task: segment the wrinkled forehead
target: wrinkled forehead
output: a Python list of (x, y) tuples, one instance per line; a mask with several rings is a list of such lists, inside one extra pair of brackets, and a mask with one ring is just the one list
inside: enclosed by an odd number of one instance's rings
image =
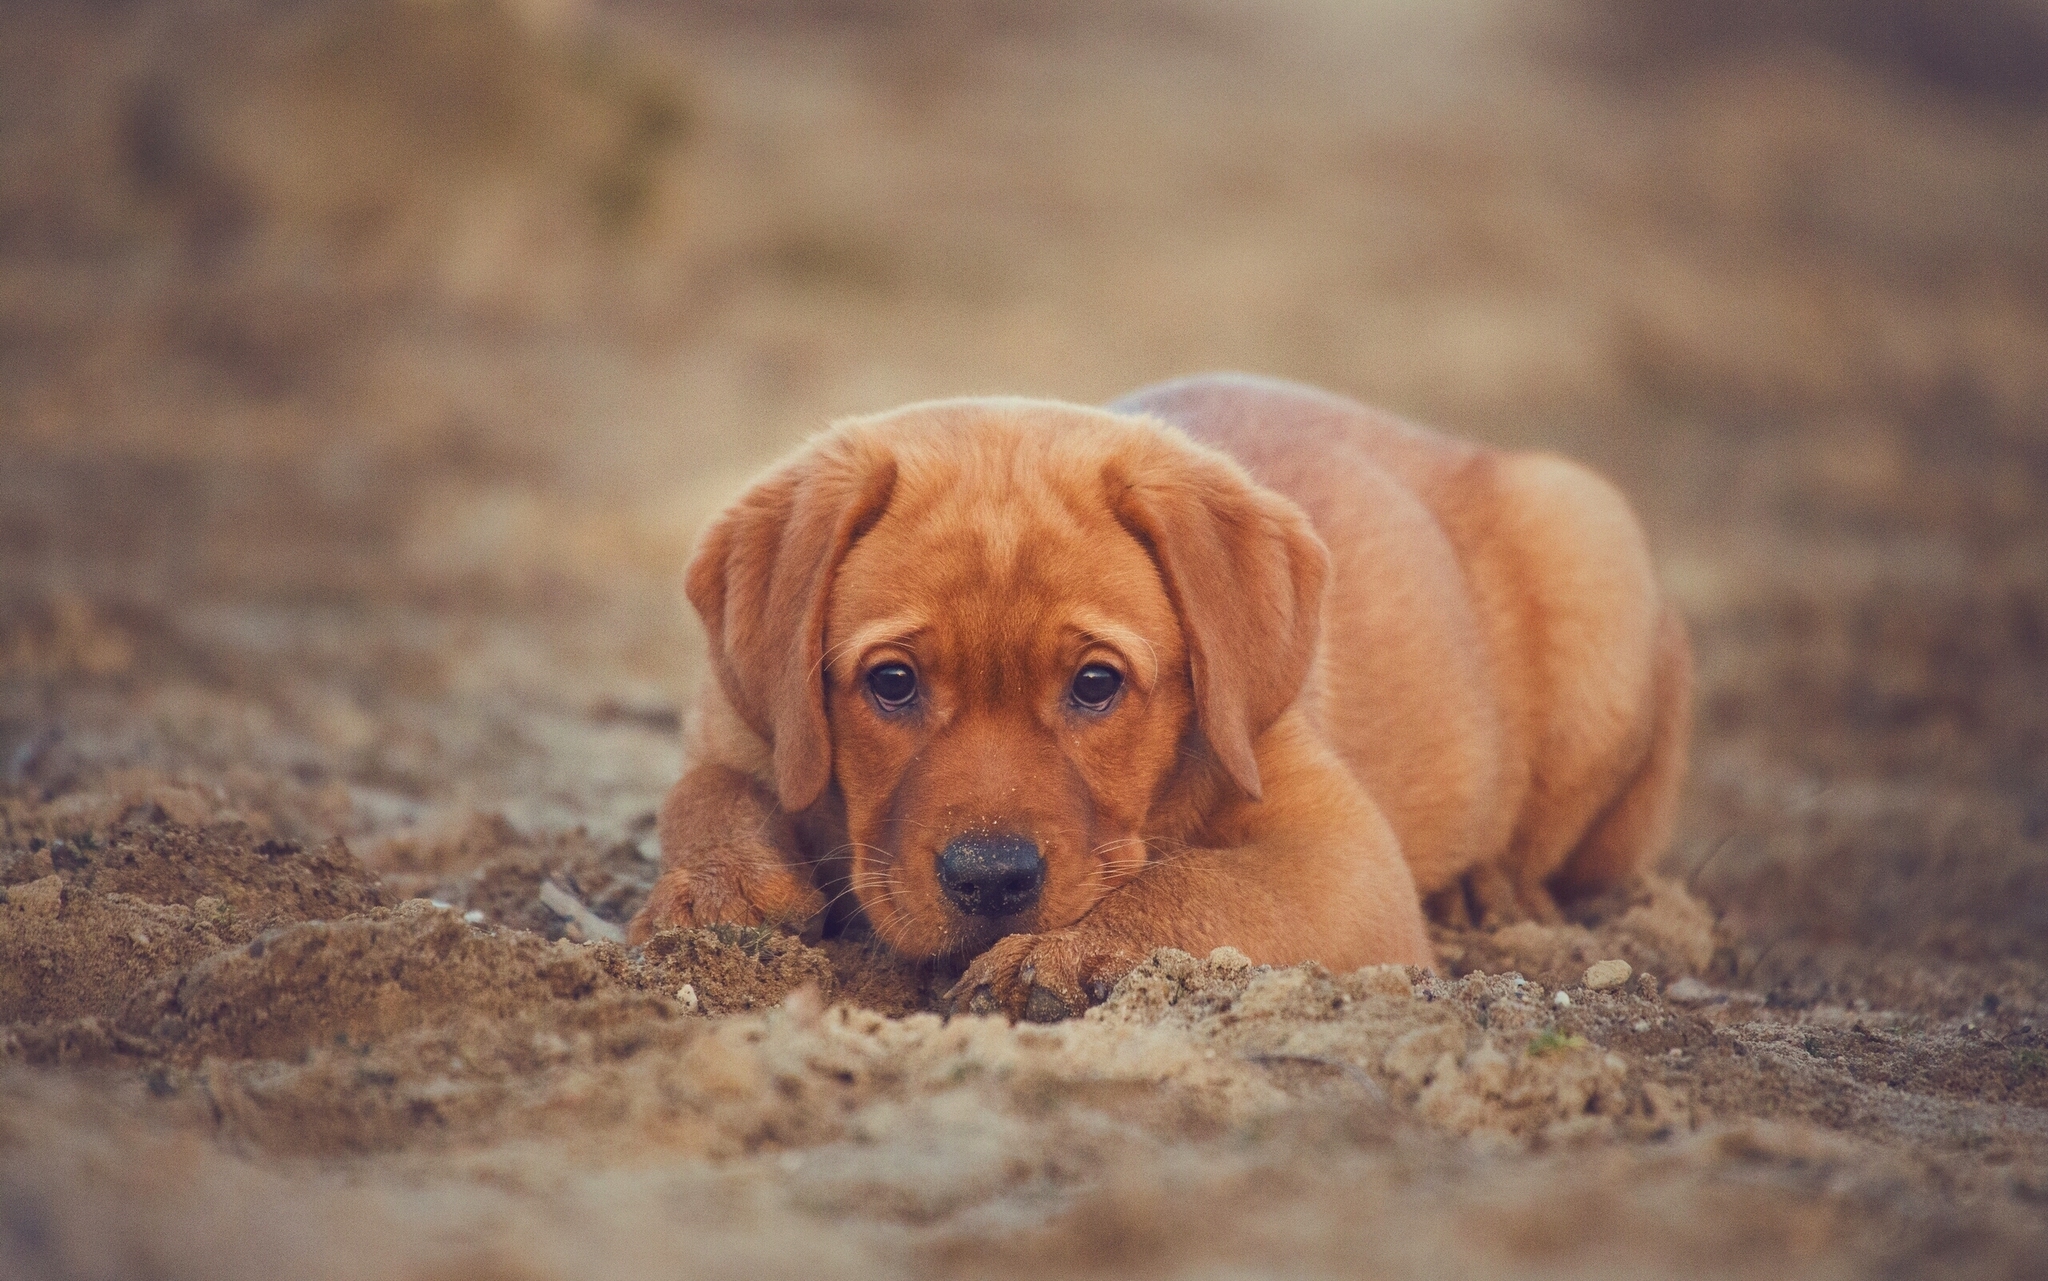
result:
[(1044, 658), (1077, 641), (1100, 640), (1149, 666), (1179, 658), (1180, 634), (1169, 599), (1153, 559), (1110, 511), (1099, 468), (1086, 450), (1000, 449), (1002, 441), (962, 440), (959, 449), (899, 462), (898, 482), (881, 517), (851, 548), (837, 571), (830, 598), (826, 642), (834, 676), (845, 679), (864, 651), (880, 643), (903, 642), (924, 661), (1012, 661), (1025, 655)]

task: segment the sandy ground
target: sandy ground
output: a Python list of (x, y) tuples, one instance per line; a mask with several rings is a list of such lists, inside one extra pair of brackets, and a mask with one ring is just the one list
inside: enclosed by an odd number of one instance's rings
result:
[[(2031, 0), (1691, 6), (1444, 0), (1079, 3), (259, 3), (74, 5), (12, 2), (0, 15), (0, 1274), (27, 1277), (1247, 1276), (2048, 1276), (2048, 74), (2048, 13)], [(931, 1014), (934, 975), (851, 940), (702, 931), (623, 950), (540, 903), (550, 881), (616, 923), (650, 884), (652, 806), (679, 766), (675, 712), (702, 659), (676, 583), (695, 528), (763, 462), (834, 415), (954, 392), (1019, 392), (1097, 402), (1147, 380), (1213, 366), (1303, 377), (1496, 442), (1562, 448), (1607, 469), (1637, 500), (1699, 650), (1700, 724), (1681, 834), (1656, 873), (1554, 927), (1438, 932), (1439, 972), (1251, 970), (1237, 956), (1160, 954), (1087, 1017), (1043, 1027)], [(1617, 958), (1631, 976), (1594, 991), (1586, 968)]]

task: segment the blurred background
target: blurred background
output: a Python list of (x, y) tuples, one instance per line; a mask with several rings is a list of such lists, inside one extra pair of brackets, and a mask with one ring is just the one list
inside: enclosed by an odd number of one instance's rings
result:
[(1483, 440), (1569, 451), (1614, 475), (1645, 515), (1666, 581), (1694, 625), (1701, 675), (1696, 775), (1670, 866), (1728, 915), (1724, 973), (1785, 995), (1963, 1010), (1996, 993), (2038, 992), (2048, 951), (2048, 12), (2040, 0), (1391, 0), (696, 0), (0, 0), (0, 786), (47, 800), (123, 778), (172, 816), (190, 799), (368, 851), (482, 809), (525, 830), (635, 835), (676, 769), (676, 709), (702, 663), (677, 584), (695, 530), (756, 468), (836, 415), (953, 393), (1016, 393), (1095, 402), (1161, 377), (1222, 366), (1309, 380)]

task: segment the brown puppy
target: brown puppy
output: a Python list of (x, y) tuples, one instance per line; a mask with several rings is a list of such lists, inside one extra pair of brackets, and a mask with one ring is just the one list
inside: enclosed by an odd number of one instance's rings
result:
[(690, 718), (689, 766), (660, 815), (665, 870), (631, 934), (716, 922), (841, 925), (857, 911), (889, 945), (911, 956), (977, 956), (957, 990), (972, 1006), (1046, 1017), (1081, 1009), (1154, 948), (1236, 946), (1258, 963), (1431, 963), (1417, 891), (1496, 919), (1557, 914), (1551, 891), (1579, 894), (1624, 878), (1668, 838), (1686, 751), (1690, 672), (1684, 629), (1659, 596), (1639, 529), (1620, 495), (1588, 471), (1550, 456), (1497, 453), (1435, 435), (1306, 387), (1214, 375), (1141, 391), (1106, 410), (1023, 400), (942, 401), (837, 424), (751, 489), (709, 529), (689, 570), (688, 592), (709, 633), (715, 670)]

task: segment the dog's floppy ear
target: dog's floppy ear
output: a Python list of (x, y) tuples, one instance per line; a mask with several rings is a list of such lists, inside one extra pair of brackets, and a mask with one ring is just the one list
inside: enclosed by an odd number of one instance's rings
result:
[(1257, 800), (1262, 792), (1253, 743), (1298, 697), (1315, 661), (1329, 553), (1297, 505), (1258, 485), (1226, 457), (1179, 440), (1148, 459), (1107, 476), (1112, 506), (1127, 529), (1153, 553), (1188, 641), (1197, 714), (1202, 731), (1219, 762), (1246, 795)]
[(803, 811), (823, 793), (831, 773), (831, 745), (824, 701), (823, 644), (828, 593), (834, 573), (852, 543), (879, 518), (894, 485), (896, 466), (888, 455), (860, 449), (841, 440), (813, 447), (749, 490), (706, 531), (687, 570), (686, 591), (708, 634), (712, 660), (723, 690), (741, 717), (772, 746), (777, 796), (786, 812)]

